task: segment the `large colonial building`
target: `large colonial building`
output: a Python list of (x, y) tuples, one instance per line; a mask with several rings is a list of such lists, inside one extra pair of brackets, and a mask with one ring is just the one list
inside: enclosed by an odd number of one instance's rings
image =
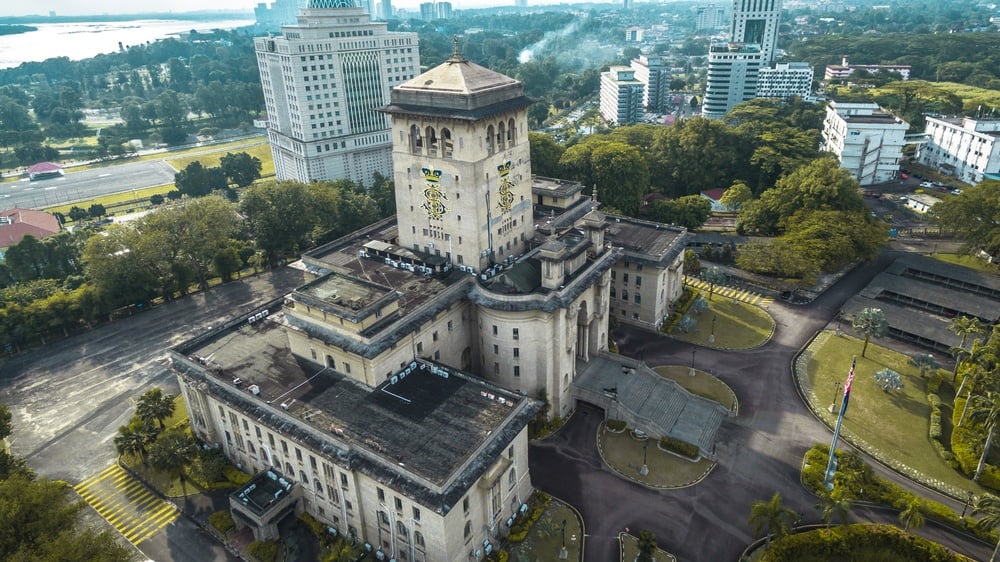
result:
[[(680, 292), (686, 232), (680, 228), (602, 215), (596, 196), (584, 197), (581, 184), (531, 176), (526, 97), (520, 82), (471, 63), (456, 54), (445, 63), (393, 88), (390, 102), (379, 109), (391, 117), (397, 214), (304, 254), (303, 264), (316, 278), (288, 295), (176, 348), (171, 358), (191, 414), (192, 431), (256, 477), (230, 498), (235, 520), (253, 528), (258, 538), (275, 535), (277, 522), (292, 512), (307, 511), (334, 532), (358, 537), (383, 560), (452, 561), (481, 560), (524, 512), (531, 487), (527, 459), (527, 424), (546, 400), (552, 416), (568, 416), (581, 398), (599, 405), (614, 402), (617, 415), (655, 435), (684, 439), (711, 456), (713, 434), (726, 410), (635, 364), (607, 353), (609, 312), (615, 311), (621, 321), (657, 326)], [(610, 385), (617, 389), (613, 400), (600, 391)]]
[(388, 119), (374, 110), (387, 102), (390, 88), (414, 77), (419, 71), (418, 39), (415, 33), (388, 32), (385, 23), (373, 23), (364, 7), (354, 7), (353, 0), (310, 0), (307, 8), (303, 9), (296, 24), (282, 26), (280, 36), (255, 38), (255, 48), (269, 121), (268, 132), (277, 179), (303, 181), (348, 179), (370, 185), (375, 172), (388, 178), (392, 170)]

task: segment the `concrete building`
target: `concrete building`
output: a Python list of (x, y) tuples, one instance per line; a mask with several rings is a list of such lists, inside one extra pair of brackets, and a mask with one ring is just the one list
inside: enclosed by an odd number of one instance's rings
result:
[(774, 61), (777, 36), (782, 6), (782, 0), (733, 0), (732, 17), (729, 38), (729, 42), (760, 45), (761, 61), (762, 66), (767, 66)]
[(255, 25), (261, 28), (269, 30), (277, 30), (283, 25), (294, 23), (301, 9), (307, 7), (308, 0), (275, 0), (269, 4), (265, 2), (260, 2), (254, 7)]
[(639, 122), (642, 114), (641, 110), (645, 89), (645, 85), (635, 77), (635, 71), (631, 67), (621, 66), (611, 66), (607, 72), (601, 73), (600, 105), (600, 112), (603, 118), (609, 123), (617, 125), (630, 125)]
[(850, 65), (847, 56), (843, 56), (841, 65), (829, 65), (825, 67), (824, 80), (845, 79), (849, 77), (857, 70), (863, 70), (871, 73), (888, 72), (896, 72), (900, 74), (903, 80), (908, 80), (911, 69), (911, 65)]
[(805, 62), (790, 62), (788, 63), (778, 63), (772, 68), (761, 68), (758, 74), (756, 97), (761, 98), (773, 98), (785, 100), (795, 96), (808, 100), (814, 100), (812, 93), (812, 85), (814, 74), (812, 66)]
[(939, 116), (926, 116), (925, 134), (928, 142), (918, 145), (916, 157), (919, 162), (974, 185), (990, 177), (997, 180), (1000, 175), (1000, 143), (997, 142), (1000, 137), (1000, 118), (977, 119), (968, 117), (954, 118)]
[(450, 2), (425, 2), (420, 4), (420, 8), (421, 20), (430, 21), (437, 19), (448, 19), (452, 17), (452, 6)]
[(393, 15), (393, 9), (392, 5), (391, 0), (381, 0), (380, 7), (381, 18), (385, 21), (392, 19)]
[(715, 43), (710, 48), (707, 65), (706, 87), (702, 109), (702, 116), (711, 119), (717, 119), (722, 117), (736, 104), (756, 97), (758, 75), (761, 68), (762, 56), (759, 45), (734, 43)]
[(887, 182), (898, 175), (905, 134), (909, 124), (885, 112), (876, 103), (839, 103), (831, 101), (828, 106), (822, 133), (823, 141), (821, 149), (836, 154), (842, 168), (846, 168), (861, 186)]
[(669, 89), (671, 73), (669, 67), (663, 65), (661, 57), (653, 55), (641, 55), (636, 59), (631, 60), (631, 67), (634, 72), (635, 79), (643, 84), (643, 96), (642, 105), (648, 112), (664, 112)]
[(388, 32), (385, 23), (372, 23), (364, 8), (352, 6), (350, 0), (311, 0), (294, 25), (282, 26), (280, 36), (255, 38), (255, 47), (269, 121), (268, 132), (277, 179), (305, 182), (344, 179), (370, 184), (375, 173), (390, 176), (392, 168), (388, 119), (374, 110), (388, 101), (389, 88), (417, 76), (419, 66), (418, 38), (415, 33)]
[[(306, 511), (336, 533), (358, 538), (382, 559), (424, 562), (482, 560), (525, 512), (530, 488), (526, 426), (542, 405), (531, 397), (545, 395), (552, 416), (568, 416), (580, 400), (614, 410), (614, 415), (651, 434), (685, 440), (711, 458), (714, 435), (727, 410), (717, 403), (691, 394), (637, 362), (606, 353), (612, 286), (621, 321), (656, 326), (668, 312), (682, 285), (685, 229), (602, 215), (596, 196), (584, 198), (582, 184), (532, 176), (526, 110), (532, 102), (520, 82), (469, 62), (456, 52), (447, 62), (395, 87), (381, 112), (390, 116), (397, 214), (302, 255), (302, 264), (318, 277), (283, 298), (249, 312), (174, 349), (171, 356), (196, 434), (256, 477), (229, 498), (234, 520), (253, 529), (257, 539), (272, 537), (284, 516)], [(601, 388), (615, 387), (614, 401)]]
[(15, 207), (0, 211), (0, 261), (2, 261), (7, 248), (17, 244), (23, 240), (25, 236), (31, 236), (40, 240), (58, 233), (61, 229), (60, 221), (53, 215), (42, 211), (19, 208)]
[[(625, 30), (625, 42), (643, 42), (643, 37), (644, 31), (642, 27), (638, 26), (631, 26)], [(626, 4), (625, 9), (632, 9), (627, 3), (631, 0), (625, 0)]]
[(931, 210), (934, 205), (941, 202), (941, 199), (932, 195), (919, 193), (905, 195), (905, 206), (919, 213), (924, 214)]
[(727, 24), (725, 7), (721, 6), (709, 5), (711, 6), (700, 6), (695, 8), (696, 12), (696, 25), (695, 27), (697, 31), (715, 31), (725, 28)]

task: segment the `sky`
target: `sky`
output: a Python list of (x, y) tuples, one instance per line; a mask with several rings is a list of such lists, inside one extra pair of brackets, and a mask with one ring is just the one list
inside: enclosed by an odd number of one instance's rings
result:
[[(122, 0), (34, 0), (29, 2), (4, 0), (0, 9), (0, 16), (44, 15), (52, 11), (59, 15), (69, 16), (103, 14), (159, 12), (169, 11), (176, 12), (202, 11), (207, 9), (216, 10), (240, 10), (249, 12), (259, 2), (271, 3), (272, 0), (180, 0), (131, 0), (123, 2)], [(454, 7), (459, 9), (464, 8), (513, 4), (513, 0), (451, 0)], [(409, 6), (417, 6), (421, 0), (397, 0), (392, 5)], [(538, 3), (551, 3), (552, 0), (546, 0)]]

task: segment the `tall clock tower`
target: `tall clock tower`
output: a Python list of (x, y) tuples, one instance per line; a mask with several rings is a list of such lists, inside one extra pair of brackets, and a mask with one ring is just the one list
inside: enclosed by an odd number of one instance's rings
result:
[(392, 116), (393, 162), (400, 246), (448, 258), (457, 267), (471, 268), (476, 272), (522, 254), (533, 233), (530, 154), (528, 138), (527, 108), (534, 100), (525, 95), (521, 82), (475, 64), (461, 57), (456, 47), (454, 55), (442, 64), (394, 88), (391, 93), (391, 103), (380, 110)]

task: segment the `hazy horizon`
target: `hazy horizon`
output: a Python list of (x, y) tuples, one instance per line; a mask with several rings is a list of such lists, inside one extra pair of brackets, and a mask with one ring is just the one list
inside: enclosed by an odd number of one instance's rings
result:
[[(251, 12), (260, 0), (215, 0), (209, 8), (203, 0), (133, 0), (127, 3), (116, 0), (37, 0), (33, 2), (6, 6), (0, 12), (0, 17), (25, 16), (46, 16), (52, 11), (57, 16), (74, 16), (131, 14), (138, 15), (153, 13), (178, 13), (237, 10)], [(450, 0), (454, 9), (493, 7), (494, 6), (512, 6), (515, 0)], [(392, 0), (394, 8), (418, 9), (420, 3), (428, 0)], [(571, 3), (564, 0), (528, 0), (529, 5)], [(271, 4), (274, 0), (268, 0), (264, 3)]]

